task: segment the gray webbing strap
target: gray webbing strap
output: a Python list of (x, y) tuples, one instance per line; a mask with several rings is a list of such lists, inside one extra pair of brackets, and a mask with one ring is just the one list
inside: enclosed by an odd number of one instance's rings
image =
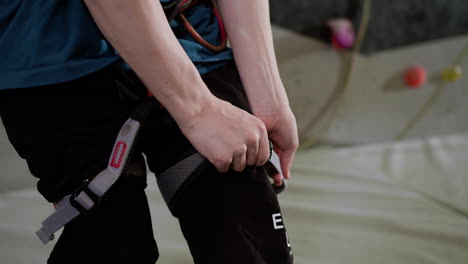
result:
[(101, 172), (93, 179), (86, 184), (73, 195), (68, 195), (57, 204), (57, 210), (42, 222), (42, 227), (36, 233), (37, 235), (44, 244), (54, 239), (54, 233), (64, 226), (83, 212), (90, 209), (96, 205), (96, 200), (92, 198), (96, 196), (98, 200), (103, 197), (110, 187), (115, 183), (122, 173), (142, 123), (132, 119), (128, 119), (121, 129), (119, 133), (110, 158), (107, 168)]
[[(201, 154), (197, 153), (179, 162), (165, 171), (157, 177), (157, 181), (159, 189), (168, 207), (177, 191), (182, 185), (189, 177), (194, 171), (205, 159)], [(279, 158), (275, 152), (272, 152), (270, 159), (265, 166), (267, 166), (271, 170), (270, 174), (277, 173), (281, 173), (281, 169), (280, 162)], [(285, 191), (287, 187), (287, 183), (284, 179), (282, 186), (277, 186), (273, 184), (273, 188), (276, 193), (279, 194)]]
[(44, 244), (45, 244), (54, 239), (54, 233), (60, 229), (64, 224), (69, 222), (81, 213), (76, 209), (68, 202), (64, 203), (64, 201), (68, 201), (71, 195), (67, 195), (59, 204), (63, 204), (57, 206), (57, 210), (50, 216), (42, 222), (42, 228), (37, 231), (36, 234)]
[(157, 177), (158, 186), (163, 197), (168, 207), (176, 192), (187, 179), (193, 172), (205, 159), (201, 154), (197, 153), (179, 162), (165, 171)]

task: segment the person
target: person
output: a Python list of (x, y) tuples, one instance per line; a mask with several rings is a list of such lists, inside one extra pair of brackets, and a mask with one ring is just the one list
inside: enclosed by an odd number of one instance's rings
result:
[[(124, 122), (149, 91), (164, 106), (152, 112), (140, 135), (128, 169), (117, 182), (105, 201), (92, 213), (78, 217), (67, 225), (51, 253), (47, 263), (156, 263), (159, 254), (153, 234), (148, 204), (145, 194), (146, 176), (144, 154), (149, 167), (156, 175), (197, 151), (206, 158), (177, 193), (171, 212), (177, 217), (195, 263), (293, 263), (293, 257), (278, 201), (263, 165), (269, 158), (269, 139), (280, 158), (282, 173), (287, 180), (298, 142), (296, 123), (279, 74), (274, 52), (267, 0), (219, 0), (217, 4), (232, 47), (214, 51), (203, 45), (192, 36), (179, 18), (167, 20), (164, 8), (174, 0), (69, 0), (11, 0), (0, 2), (0, 114), (10, 141), (19, 155), (25, 159), (32, 174), (39, 179), (37, 188), (47, 201), (55, 203), (78, 188), (83, 180), (91, 178), (105, 168), (115, 139)], [(219, 44), (222, 34), (217, 11), (209, 1), (195, 1), (184, 13), (184, 17), (207, 42)], [(280, 185), (283, 179), (280, 173), (272, 177), (275, 185)], [(188, 1), (177, 1), (178, 6)]]

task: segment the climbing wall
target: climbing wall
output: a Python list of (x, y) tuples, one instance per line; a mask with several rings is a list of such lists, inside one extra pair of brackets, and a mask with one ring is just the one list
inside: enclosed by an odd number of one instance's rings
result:
[[(434, 40), (463, 35), (468, 33), (468, 1), (464, 0), (373, 0), (371, 8), (372, 20), (368, 33), (362, 46), (361, 51), (367, 54), (426, 42)], [(351, 20), (354, 24), (359, 25), (361, 21), (364, 0), (270, 0), (272, 22), (277, 25), (314, 38), (328, 41), (330, 36), (326, 23), (329, 18), (345, 17)]]
[[(320, 112), (338, 90), (342, 90), (349, 63), (350, 51), (338, 51), (326, 43), (291, 31), (276, 27), (274, 32), (276, 49), (282, 76), (288, 91), (291, 103), (298, 120), (300, 136), (304, 141), (313, 138), (323, 142), (342, 145), (394, 140), (416, 115), (435, 92), (440, 89), (440, 95), (403, 138), (457, 133), (468, 130), (468, 79), (464, 78), (454, 82), (447, 82), (442, 79), (442, 71), (456, 60), (468, 42), (468, 35), (427, 42), (415, 45), (373, 53), (372, 55), (356, 55), (354, 65), (351, 71), (349, 85), (336, 107), (332, 107), (328, 111)], [(411, 89), (404, 83), (404, 71), (412, 65), (420, 65), (427, 70), (427, 82), (416, 89)], [(460, 63), (461, 70), (468, 67), (468, 58)]]

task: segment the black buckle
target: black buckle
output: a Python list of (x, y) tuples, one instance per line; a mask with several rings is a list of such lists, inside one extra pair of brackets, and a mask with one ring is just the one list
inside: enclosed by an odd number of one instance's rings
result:
[[(101, 202), (104, 198), (104, 196), (100, 197), (99, 197), (88, 188), (89, 185), (91, 181), (90, 179), (86, 179), (80, 187), (73, 192), (69, 199), (71, 205), (76, 209), (82, 214), (87, 215), (92, 211), (97, 208), (97, 207)], [(84, 208), (80, 203), (75, 200), (75, 198), (81, 194), (83, 192), (89, 196), (93, 202), (94, 203), (92, 207), (88, 209)]]

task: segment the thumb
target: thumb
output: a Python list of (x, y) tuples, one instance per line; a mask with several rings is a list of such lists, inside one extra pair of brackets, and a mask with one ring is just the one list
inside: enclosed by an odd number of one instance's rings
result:
[(295, 153), (295, 150), (291, 149), (289, 150), (285, 150), (280, 152), (279, 155), (281, 167), (283, 175), (286, 179), (290, 179), (291, 178), (290, 171), (294, 157)]

